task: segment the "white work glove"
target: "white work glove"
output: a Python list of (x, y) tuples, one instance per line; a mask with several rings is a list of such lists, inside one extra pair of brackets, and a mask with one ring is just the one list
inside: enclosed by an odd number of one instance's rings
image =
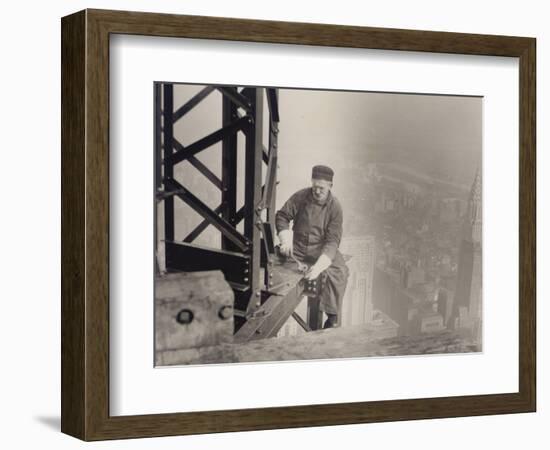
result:
[(288, 229), (280, 231), (278, 236), (280, 241), (280, 252), (283, 256), (288, 257), (292, 254), (293, 246), (292, 232)]
[(322, 254), (318, 259), (315, 264), (311, 266), (308, 272), (306, 273), (305, 278), (308, 280), (312, 280), (317, 279), (320, 274), (330, 266), (332, 262), (330, 258), (326, 254)]

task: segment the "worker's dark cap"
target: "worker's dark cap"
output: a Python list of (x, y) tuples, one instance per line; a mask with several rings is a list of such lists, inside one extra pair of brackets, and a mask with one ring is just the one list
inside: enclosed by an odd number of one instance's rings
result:
[(333, 178), (334, 172), (330, 167), (322, 165), (317, 165), (312, 168), (312, 179), (319, 179), (326, 180), (332, 182)]

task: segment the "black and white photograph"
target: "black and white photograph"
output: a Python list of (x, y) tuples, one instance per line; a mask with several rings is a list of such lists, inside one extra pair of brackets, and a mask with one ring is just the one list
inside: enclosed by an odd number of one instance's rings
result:
[(367, 92), (248, 86), (199, 85), (156, 81), (154, 118), (155, 201), (155, 366), (272, 361), (287, 361), (470, 353), (483, 351), (482, 242), (482, 97), (413, 93)]

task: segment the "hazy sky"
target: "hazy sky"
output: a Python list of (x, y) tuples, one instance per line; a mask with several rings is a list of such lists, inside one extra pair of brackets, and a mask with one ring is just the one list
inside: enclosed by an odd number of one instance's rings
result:
[[(423, 173), (470, 186), (477, 168), (481, 168), (482, 142), (482, 98), (422, 95), (279, 89), (280, 122), (279, 145), (278, 204), (298, 189), (309, 185), (312, 164), (328, 164), (335, 169), (335, 192), (343, 194), (355, 183), (350, 177), (350, 168), (363, 168), (370, 162), (391, 162), (412, 168)], [(175, 125), (175, 133), (179, 140), (187, 145), (221, 127), (221, 93), (215, 92)], [(197, 156), (217, 173), (221, 171), (221, 145), (217, 144)], [(203, 86), (179, 85), (175, 89), (175, 105), (177, 109)], [(191, 174), (195, 169), (189, 168), (180, 173), (187, 178), (184, 172)], [(207, 182), (205, 194), (214, 189)], [(244, 139), (239, 136), (239, 146), (242, 150)], [(263, 142), (267, 145), (267, 131)], [(239, 177), (244, 176), (241, 169)]]
[(451, 177), (464, 184), (470, 184), (476, 169), (481, 164), (482, 126), (481, 115), (482, 98), (423, 95), (407, 95), (399, 94), (280, 90), (281, 123), (280, 144), (281, 152), (296, 154), (305, 151), (313, 160), (317, 155), (321, 160), (325, 155), (329, 160), (354, 159), (359, 164), (369, 161), (380, 161), (397, 163), (409, 166), (423, 172), (445, 177)]

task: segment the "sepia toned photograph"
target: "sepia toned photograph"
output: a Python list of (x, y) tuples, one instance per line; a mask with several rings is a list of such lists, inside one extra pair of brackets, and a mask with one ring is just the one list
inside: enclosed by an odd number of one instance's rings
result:
[(483, 351), (482, 252), (482, 97), (407, 93), (342, 91), (275, 87), (203, 85), (156, 82), (153, 118), (155, 126), (154, 165), (155, 240), (154, 285), (155, 366), (166, 366), (474, 353)]

